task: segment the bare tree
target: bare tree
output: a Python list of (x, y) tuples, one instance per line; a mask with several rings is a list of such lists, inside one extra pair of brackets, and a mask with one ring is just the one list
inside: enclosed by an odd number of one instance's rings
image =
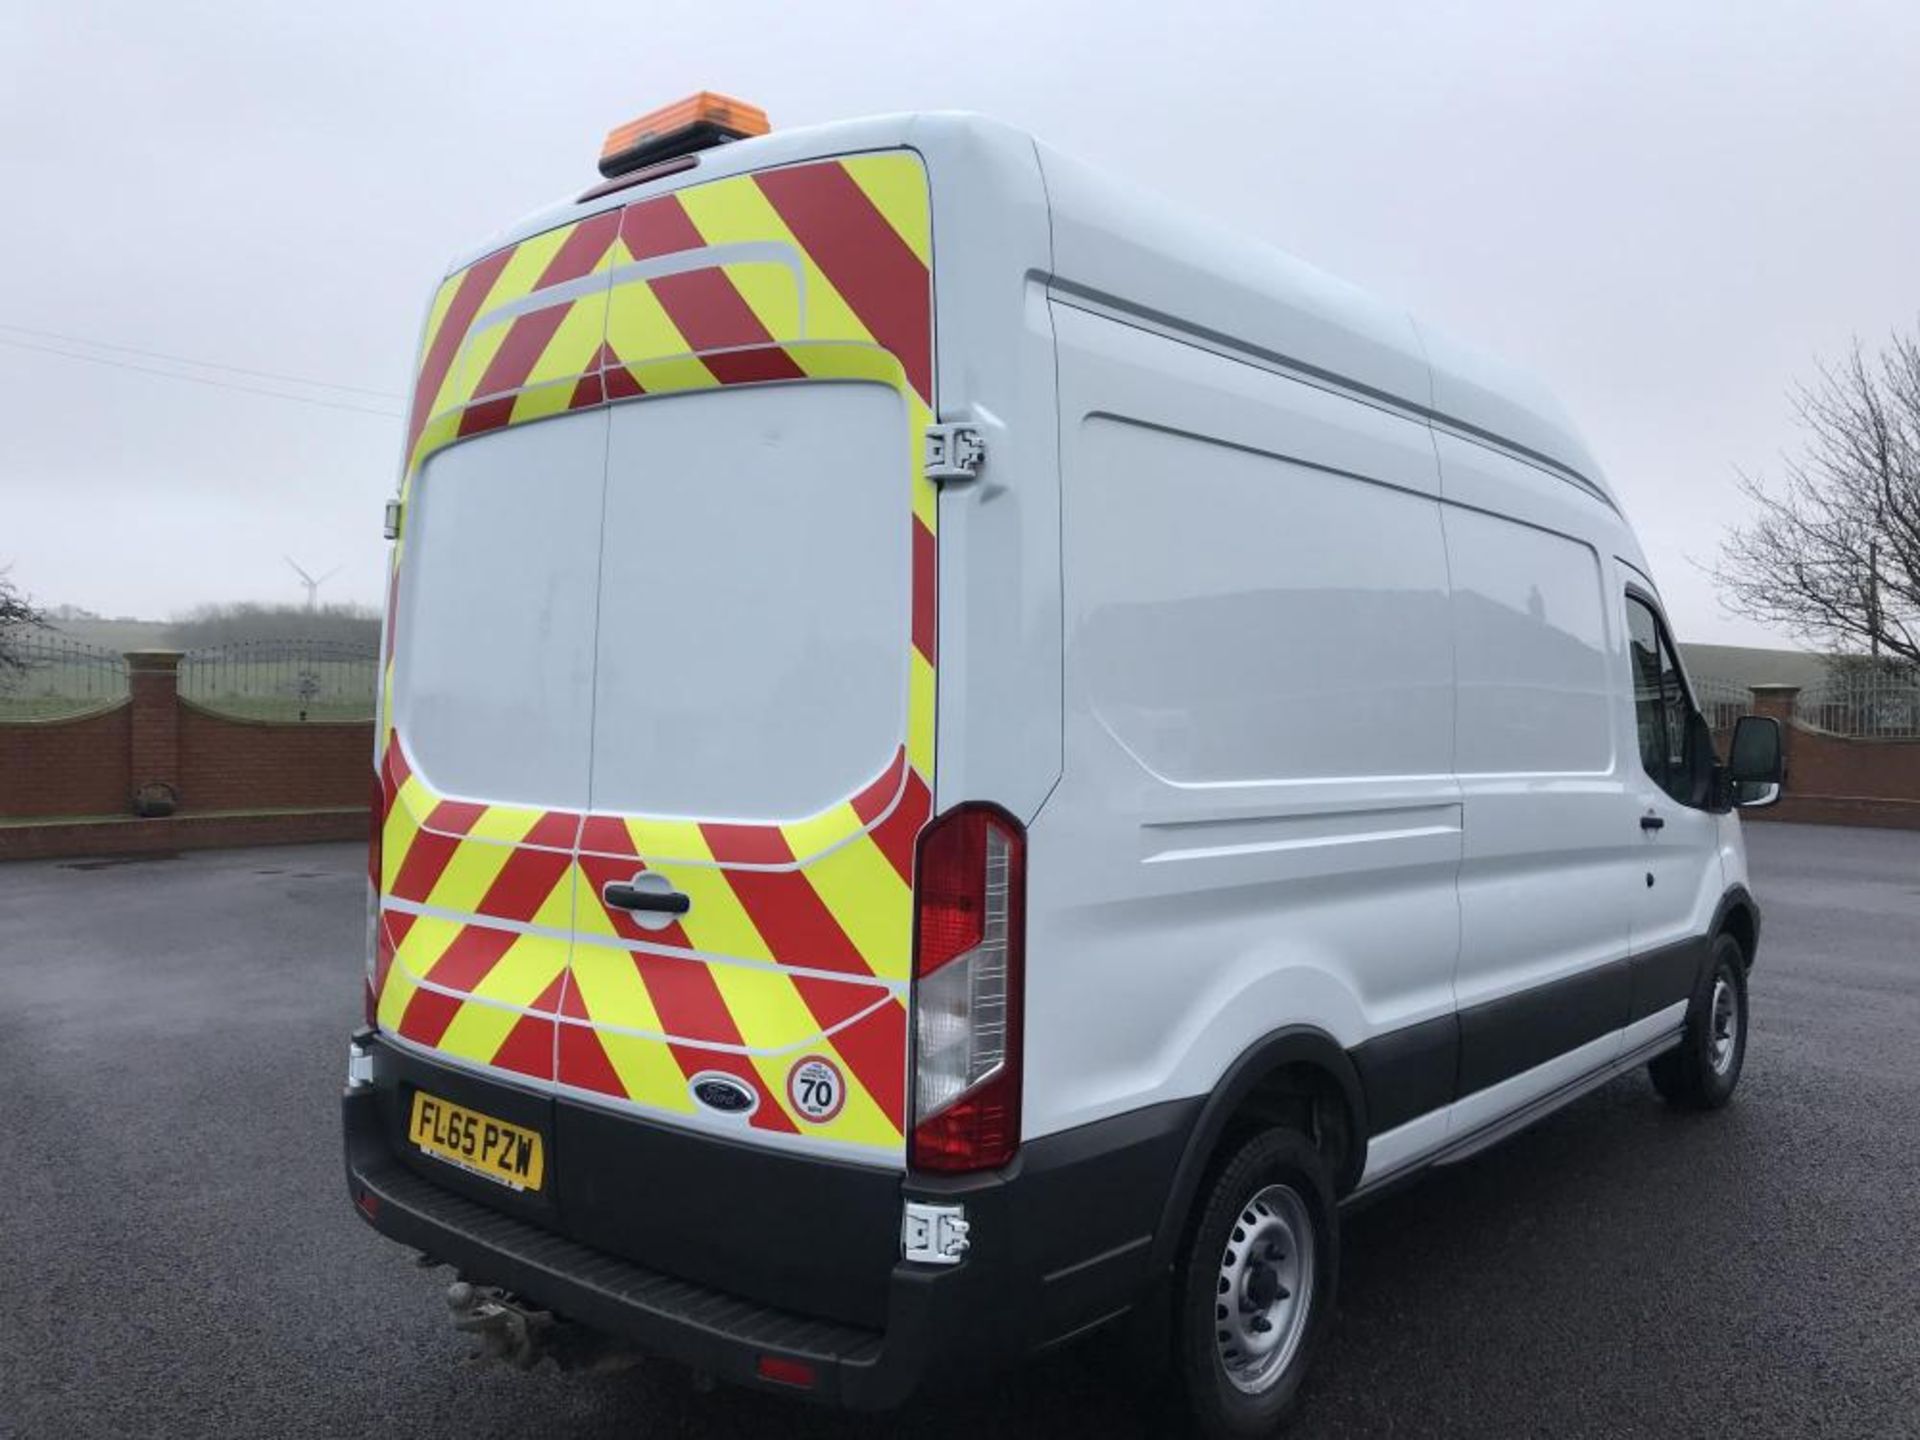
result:
[(1743, 473), (1740, 486), (1757, 508), (1753, 520), (1729, 534), (1713, 573), (1732, 610), (1842, 651), (1864, 651), (1895, 663), (1920, 666), (1920, 338), (1897, 335), (1877, 357), (1868, 358), (1857, 342), (1848, 358), (1794, 391), (1795, 413), (1806, 438), (1802, 453), (1788, 461), (1777, 486)]
[(27, 668), (21, 642), (28, 631), (44, 627), (47, 621), (40, 609), (0, 570), (0, 674), (15, 674)]

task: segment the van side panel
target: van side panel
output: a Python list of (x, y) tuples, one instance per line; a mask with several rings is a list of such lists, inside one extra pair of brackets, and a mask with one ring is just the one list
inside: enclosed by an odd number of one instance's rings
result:
[[(1615, 706), (1619, 627), (1605, 593), (1604, 545), (1612, 518), (1598, 500), (1557, 476), (1455, 436), (1439, 436), (1461, 684), (1459, 766), (1468, 835), (1461, 875), (1462, 955), (1457, 984), (1462, 1012), (1460, 1093), (1467, 1098), (1619, 1031), (1626, 1024), (1630, 989), (1629, 926), (1639, 842)], [(1486, 1103), (1478, 1100), (1456, 1117), (1455, 1132)]]
[(1055, 279), (1065, 289), (1154, 322), (1170, 322), (1198, 336), (1238, 345), (1269, 358), (1411, 405), (1424, 407), (1432, 392), (1432, 372), (1417, 331), (1409, 316), (1368, 293), (1252, 237), (1241, 235), (1205, 216), (1166, 203), (1145, 190), (1042, 144), (1039, 149), (1052, 207), (1056, 257)]
[(939, 361), (939, 419), (975, 428), (987, 448), (978, 479), (942, 484), (939, 497), (938, 810), (969, 800), (993, 800), (1025, 822), (1039, 809), (1059, 777), (1061, 747), (1058, 427), (1053, 338), (1043, 279), (1051, 263), (1047, 200), (1030, 136), (967, 116), (922, 115), (912, 121), (908, 141), (926, 157), (939, 259), (935, 336)]
[(1281, 1025), (1315, 1026), (1349, 1049), (1375, 1035), (1451, 1016), (1458, 923), (1454, 880), (1461, 853), (1459, 790), (1452, 776), (1453, 677), (1437, 472), (1427, 428), (1372, 406), (1056, 301), (1062, 416), (1067, 769), (1030, 835), (1026, 1130), (1036, 1136), (1163, 1100), (1206, 1094), (1249, 1045)]
[[(1460, 678), (1458, 767), (1465, 809), (1466, 843), (1460, 879), (1462, 949), (1457, 985), (1462, 1014), (1460, 1092), (1463, 1099), (1497, 1086), (1520, 1102), (1557, 1082), (1547, 1070), (1513, 1087), (1505, 1083), (1563, 1054), (1615, 1035), (1627, 1021), (1629, 924), (1640, 841), (1625, 767), (1634, 760), (1618, 728), (1619, 625), (1606, 593), (1607, 551), (1619, 520), (1599, 499), (1559, 475), (1443, 432), (1435, 437), (1441, 464)], [(1455, 1116), (1454, 1132), (1486, 1108), (1482, 1097)]]

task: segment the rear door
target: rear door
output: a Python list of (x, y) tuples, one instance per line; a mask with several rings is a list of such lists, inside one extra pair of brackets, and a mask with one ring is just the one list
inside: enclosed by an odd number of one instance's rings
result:
[[(613, 411), (602, 551), (589, 817), (581, 841), (577, 939), (558, 1055), (561, 1085), (695, 1124), (890, 1150), (900, 1141), (912, 838), (925, 800), (908, 792), (912, 564), (910, 491), (901, 481), (907, 417), (896, 392), (870, 383), (811, 383), (668, 395)], [(650, 883), (686, 902), (685, 913), (638, 912), (607, 901), (608, 887)], [(738, 1082), (702, 1090), (702, 1076)]]
[(582, 404), (582, 374), (597, 365), (606, 323), (607, 277), (618, 217), (601, 215), (530, 237), (449, 276), (429, 308), (410, 410), (402, 528), (392, 556), (378, 765), (384, 806), (370, 976), (381, 1028), (411, 1046), (460, 1065), (546, 1086), (553, 1082), (556, 1023), (572, 936), (575, 846), (587, 796), (598, 532), (608, 415)]
[(591, 564), (581, 564), (577, 548), (596, 534), (607, 417), (594, 413), (535, 429), (515, 430), (441, 452), (420, 475), (408, 508), (410, 540), (394, 635), (398, 654), (383, 769), (388, 798), (382, 849), (380, 928), (381, 1024), (412, 1044), (463, 1064), (498, 1069), (529, 1080), (552, 1080), (553, 1019), (563, 989), (573, 912), (572, 852), (587, 798), (595, 591)]
[[(588, 814), (581, 836), (572, 977), (560, 1019), (558, 1080), (563, 1090), (701, 1129), (855, 1159), (897, 1164), (903, 1153), (913, 841), (932, 804), (934, 505), (919, 457), (930, 392), (931, 301), (925, 176), (915, 156), (893, 153), (811, 164), (711, 183), (633, 207), (624, 218), (609, 310), (610, 411)], [(685, 913), (639, 912), (608, 902), (609, 887), (640, 886), (684, 897)]]

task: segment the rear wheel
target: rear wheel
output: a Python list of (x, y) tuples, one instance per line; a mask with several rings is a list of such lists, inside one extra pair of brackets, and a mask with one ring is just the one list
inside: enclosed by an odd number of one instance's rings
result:
[(1682, 1045), (1651, 1061), (1648, 1070), (1655, 1088), (1668, 1103), (1679, 1108), (1707, 1110), (1723, 1107), (1731, 1098), (1743, 1068), (1748, 1026), (1747, 972), (1744, 954), (1734, 937), (1722, 933), (1714, 943), (1709, 971), (1690, 1003)]
[(1203, 1432), (1216, 1438), (1272, 1435), (1291, 1404), (1332, 1309), (1338, 1262), (1338, 1227), (1326, 1161), (1302, 1134), (1275, 1128), (1248, 1139), (1216, 1174), (1187, 1237), (1178, 1278), (1174, 1330), (1175, 1362), (1191, 1413)]

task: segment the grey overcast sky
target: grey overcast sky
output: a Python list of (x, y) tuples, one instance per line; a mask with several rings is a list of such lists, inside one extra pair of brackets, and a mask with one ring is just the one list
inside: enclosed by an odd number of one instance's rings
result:
[[(300, 598), (283, 551), (313, 568), (342, 567), (326, 598), (379, 601), (378, 510), (395, 477), (399, 420), (154, 376), (144, 350), (392, 393), (391, 401), (202, 369), (200, 376), (398, 412), (425, 297), (449, 258), (519, 214), (592, 180), (600, 137), (611, 125), (703, 86), (759, 102), (780, 126), (920, 107), (987, 111), (1320, 265), (1541, 372), (1561, 394), (1620, 490), (1686, 638), (1769, 644), (1768, 634), (1724, 614), (1695, 566), (1738, 510), (1735, 467), (1769, 471), (1794, 438), (1784, 394), (1814, 361), (1920, 317), (1920, 4), (1706, 0), (1331, 4), (809, 3), (257, 3), (12, 0), (0, 8), (0, 194), (0, 449), (0, 562), (41, 601), (157, 618), (206, 601)], [(81, 348), (46, 334), (111, 343), (115, 368), (46, 353)]]

